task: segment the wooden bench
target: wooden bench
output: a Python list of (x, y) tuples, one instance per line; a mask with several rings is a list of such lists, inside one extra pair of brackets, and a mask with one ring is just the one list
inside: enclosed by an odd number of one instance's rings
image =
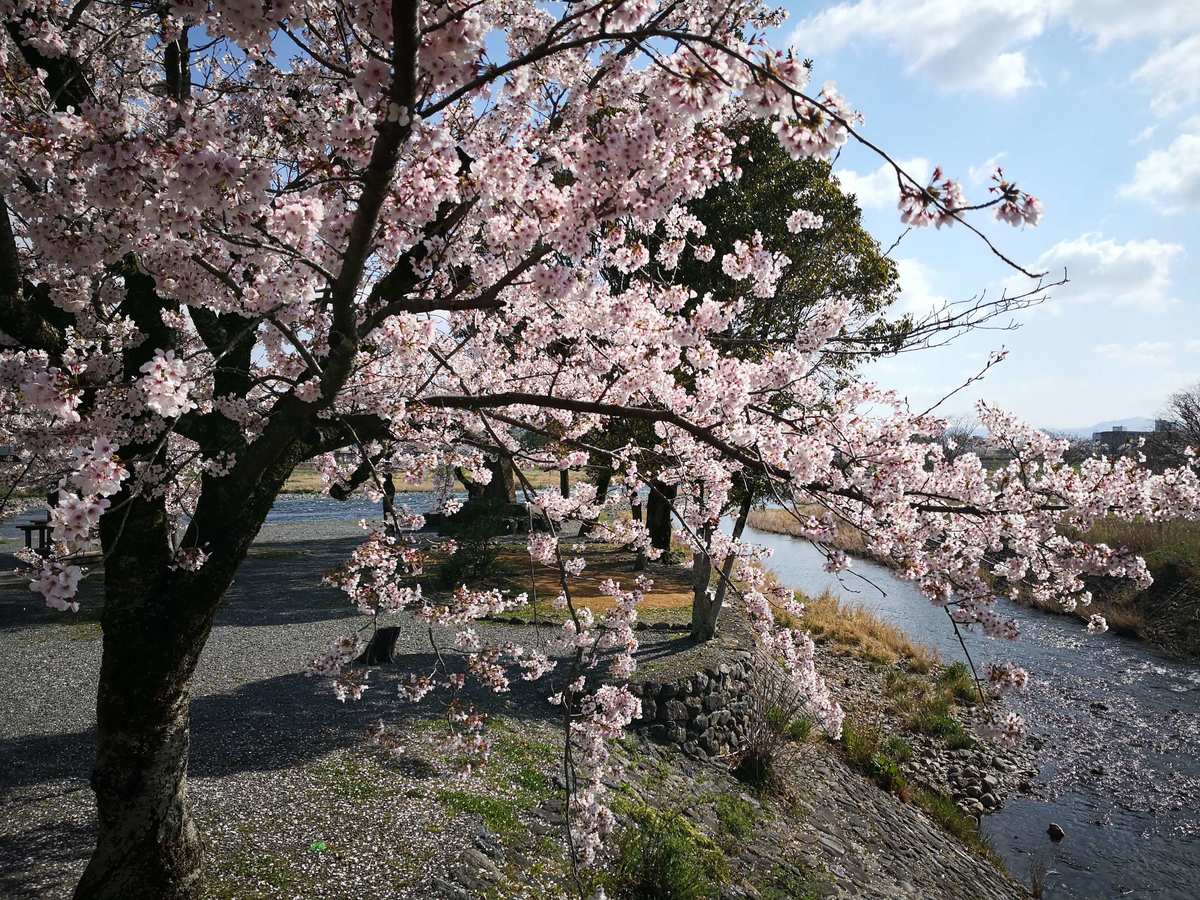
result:
[[(34, 549), (42, 555), (48, 554), (50, 549), (50, 533), (52, 529), (47, 515), (46, 519), (36, 520), (23, 524), (15, 526), (24, 534), (25, 548)], [(36, 531), (38, 538), (37, 548), (33, 548), (33, 536)]]

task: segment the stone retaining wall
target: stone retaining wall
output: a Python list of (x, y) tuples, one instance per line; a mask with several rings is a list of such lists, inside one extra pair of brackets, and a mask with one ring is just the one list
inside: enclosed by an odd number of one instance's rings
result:
[(744, 650), (729, 650), (719, 662), (710, 663), (685, 676), (663, 681), (648, 679), (630, 684), (631, 691), (642, 700), (643, 717), (632, 726), (657, 742), (675, 745), (688, 754), (709, 758), (726, 756), (744, 747), (749, 706), (748, 698), (753, 670), (751, 653)]

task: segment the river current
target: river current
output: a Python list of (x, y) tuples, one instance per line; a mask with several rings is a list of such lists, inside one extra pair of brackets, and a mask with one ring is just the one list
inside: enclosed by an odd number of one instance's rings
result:
[[(1142, 642), (1109, 634), (1089, 636), (1080, 621), (1005, 604), (1001, 611), (1020, 619), (1022, 636), (1015, 644), (967, 634), (966, 643), (977, 665), (1010, 658), (1030, 671), (1030, 687), (1011, 704), (1026, 718), (1035, 739), (1042, 741), (1039, 777), (1030, 794), (1010, 796), (1001, 810), (984, 818), (983, 829), (1015, 876), (1026, 881), (1032, 865), (1046, 868), (1047, 898), (1142, 898), (1158, 900), (1194, 900), (1200, 896), (1200, 665), (1163, 658)], [(789, 537), (747, 529), (746, 539), (775, 551), (768, 563), (784, 584), (814, 596), (828, 590), (902, 628), (909, 637), (933, 647), (947, 660), (962, 659), (962, 651), (942, 609), (933, 606), (911, 585), (877, 564), (854, 559), (851, 575), (834, 576), (823, 570), (824, 559), (809, 543)], [(1062, 843), (1051, 843), (1045, 831), (1055, 821), (1067, 832)]]

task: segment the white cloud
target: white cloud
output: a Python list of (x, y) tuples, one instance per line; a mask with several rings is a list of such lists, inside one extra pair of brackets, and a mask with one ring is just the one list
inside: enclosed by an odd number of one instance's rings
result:
[(1005, 152), (999, 152), (986, 160), (978, 166), (972, 165), (968, 167), (968, 176), (971, 183), (977, 186), (981, 186), (989, 182), (992, 175), (999, 166), (1001, 159), (1007, 155)]
[[(866, 174), (860, 174), (850, 169), (840, 169), (835, 171), (844, 192), (854, 194), (861, 208), (873, 208), (895, 206), (899, 198), (896, 173), (891, 165), (885, 163), (873, 172)], [(923, 185), (927, 182), (932, 168), (927, 159), (918, 157), (907, 161), (899, 161), (899, 165), (910, 175)]]
[(1040, 35), (1045, 25), (1044, 0), (984, 0), (969, 4), (944, 0), (926, 0), (916, 3), (899, 0), (861, 0), (830, 7), (800, 21), (791, 38), (800, 53), (810, 55), (831, 52), (845, 45), (873, 39), (887, 44), (905, 60), (907, 72), (931, 77), (946, 88), (981, 90), (1007, 97), (1034, 83), (1025, 56), (1013, 47)]
[(1059, 242), (1040, 257), (1036, 266), (1048, 270), (1050, 277), (1056, 277), (1066, 270), (1069, 283), (1052, 291), (1052, 302), (1107, 304), (1115, 306), (1163, 307), (1172, 301), (1172, 268), (1176, 259), (1183, 251), (1182, 245), (1150, 239), (1121, 243), (1090, 232), (1075, 239)]
[(1167, 148), (1154, 151), (1136, 164), (1132, 181), (1120, 188), (1118, 195), (1148, 203), (1163, 213), (1169, 215), (1196, 211), (1200, 211), (1200, 134), (1181, 134)]
[(1053, 15), (1061, 16), (1076, 31), (1092, 38), (1098, 48), (1102, 49), (1116, 42), (1150, 36), (1163, 36), (1176, 35), (1200, 26), (1200, 6), (1192, 0), (1142, 0), (1136, 3), (1123, 0), (1050, 0), (1047, 4)]
[(901, 291), (895, 309), (899, 314), (910, 313), (919, 318), (946, 305), (949, 300), (935, 293), (931, 268), (915, 259), (909, 258), (895, 259)]
[(1178, 37), (1200, 26), (1200, 4), (1193, 0), (1147, 0), (1133, 5), (1126, 0), (974, 0), (969, 4), (958, 0), (853, 0), (826, 8), (800, 21), (791, 38), (800, 53), (809, 56), (832, 52), (849, 45), (875, 40), (890, 47), (903, 61), (907, 73), (921, 75), (950, 90), (979, 91), (1006, 98), (1040, 82), (1026, 55), (1027, 46), (1053, 26), (1063, 26), (1089, 39), (1098, 50), (1120, 41), (1149, 36)]
[(1133, 75), (1133, 80), (1151, 91), (1150, 109), (1159, 117), (1166, 117), (1200, 102), (1200, 31), (1160, 51), (1148, 59)]
[(1173, 357), (1174, 345), (1168, 341), (1140, 341), (1132, 344), (1110, 343), (1097, 345), (1093, 351), (1108, 360), (1124, 365), (1149, 365), (1160, 366), (1169, 358)]

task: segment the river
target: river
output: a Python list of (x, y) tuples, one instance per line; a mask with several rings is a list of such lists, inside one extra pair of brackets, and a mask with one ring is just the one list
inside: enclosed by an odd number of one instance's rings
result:
[[(1044, 741), (1039, 778), (1032, 794), (1010, 796), (1001, 810), (984, 818), (983, 829), (1014, 875), (1025, 880), (1034, 860), (1048, 868), (1046, 897), (1092, 899), (1121, 897), (1190, 900), (1200, 897), (1200, 666), (1164, 658), (1141, 642), (1109, 634), (1089, 637), (1080, 621), (1005, 604), (1000, 611), (1020, 618), (1022, 637), (1016, 644), (967, 634), (966, 643), (977, 665), (1009, 657), (1030, 671), (1030, 688), (1012, 704), (1028, 721), (1031, 733)], [(769, 563), (784, 584), (814, 596), (828, 590), (857, 603), (904, 630), (908, 637), (934, 647), (946, 659), (962, 659), (962, 651), (942, 609), (930, 605), (914, 587), (877, 564), (854, 559), (852, 570), (868, 580), (845, 574), (840, 578), (823, 571), (824, 559), (809, 543), (789, 537), (747, 529), (746, 539), (775, 551)], [(1059, 844), (1050, 843), (1045, 829), (1052, 820), (1063, 826), (1067, 837)]]

